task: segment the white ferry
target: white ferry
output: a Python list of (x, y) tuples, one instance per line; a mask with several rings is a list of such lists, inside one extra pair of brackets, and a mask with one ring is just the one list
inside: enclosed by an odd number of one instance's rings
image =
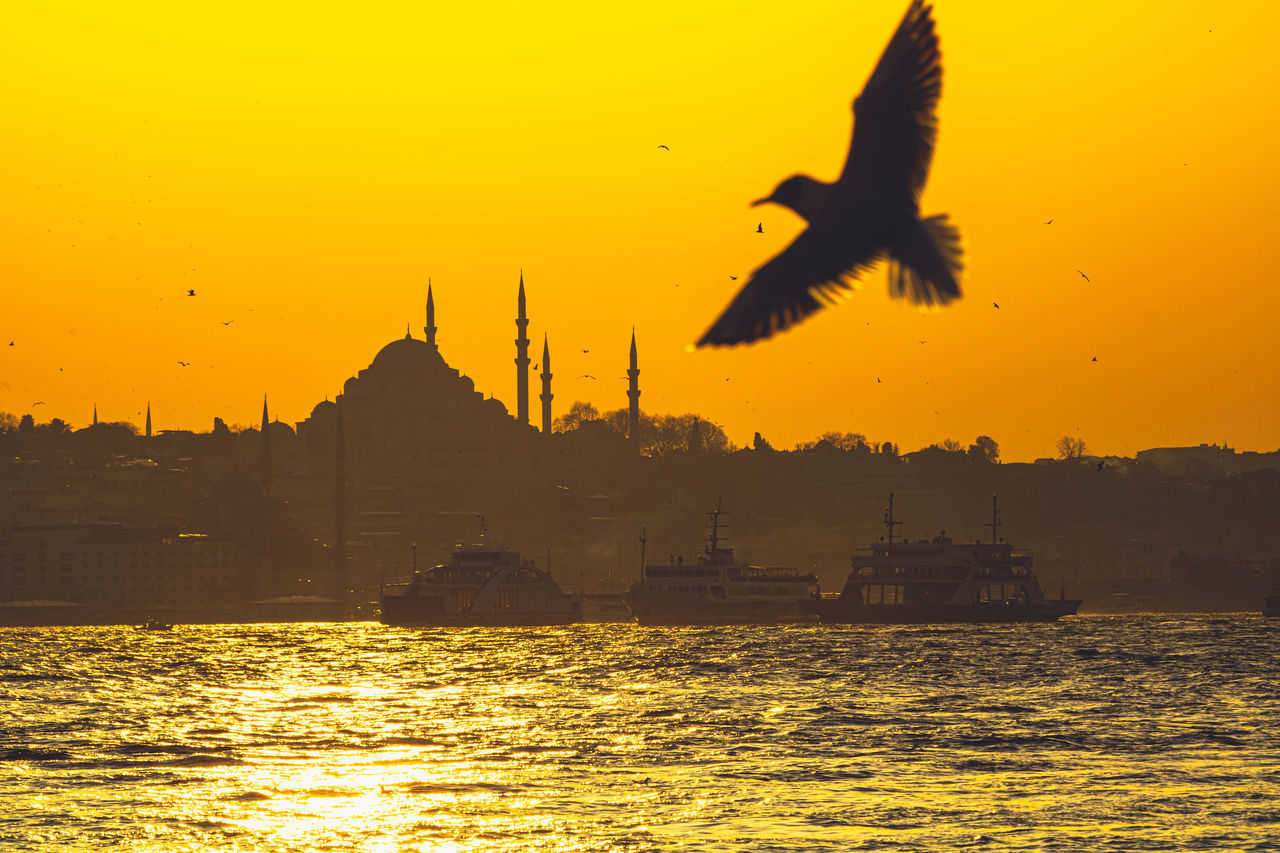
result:
[(571, 600), (548, 573), (537, 568), (532, 561), (522, 560), (518, 552), (506, 548), (480, 545), (456, 546), (448, 563), (421, 570), (413, 570), (409, 577), (383, 583), (380, 590), (382, 624), (399, 626), (538, 626), (576, 623), (581, 619), (580, 606)]
[(812, 604), (824, 623), (952, 623), (1053, 621), (1076, 612), (1082, 600), (1046, 598), (1032, 570), (1032, 553), (1011, 547), (996, 536), (1001, 525), (995, 496), (992, 505), (992, 543), (956, 543), (944, 534), (929, 540), (895, 541), (894, 528), (902, 523), (893, 517), (893, 497), (890, 493), (885, 518), (889, 538), (857, 552), (851, 559), (852, 570), (839, 597), (822, 598)]
[(704, 552), (692, 564), (674, 556), (668, 564), (645, 565), (642, 555), (642, 574), (626, 594), (627, 603), (640, 625), (684, 625), (769, 624), (817, 621), (811, 608), (805, 606), (820, 592), (816, 575), (791, 568), (766, 567), (737, 562), (732, 548), (721, 547), (720, 522), (721, 510), (719, 504), (709, 513), (709, 532)]

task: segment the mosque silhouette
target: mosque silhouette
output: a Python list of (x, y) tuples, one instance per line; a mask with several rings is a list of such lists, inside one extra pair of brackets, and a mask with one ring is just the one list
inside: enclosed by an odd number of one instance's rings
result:
[[(476, 390), (474, 381), (446, 361), (438, 343), (433, 290), (429, 283), (423, 339), (414, 337), (408, 328), (404, 337), (386, 344), (367, 367), (345, 381), (339, 398), (318, 403), (305, 420), (296, 423), (297, 438), (315, 460), (332, 460), (339, 451), (339, 433), (344, 437), (342, 452), (353, 469), (464, 463), (478, 453), (501, 465), (501, 455), (521, 453), (552, 433), (552, 362), (549, 342), (545, 337), (540, 367), (541, 430), (530, 424), (529, 377), (531, 370), (525, 288), (522, 272), (518, 288), (515, 349), (516, 413), (513, 417), (501, 400)], [(630, 349), (627, 441), (639, 452), (639, 400), (637, 352), (633, 330)]]

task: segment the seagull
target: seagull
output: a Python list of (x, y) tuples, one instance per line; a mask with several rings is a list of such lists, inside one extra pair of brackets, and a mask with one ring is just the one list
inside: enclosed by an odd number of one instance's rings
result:
[(762, 222), (758, 223), (757, 233), (764, 233), (763, 230)]
[(658, 148), (668, 150), (669, 152), (670, 148), (666, 145), (659, 145)]
[(32, 406), (44, 405), (46, 401), (37, 401), (32, 404)]
[(193, 289), (189, 289), (187, 295), (190, 296), (195, 296), (196, 294), (195, 290)]
[(189, 365), (189, 363), (182, 361), (178, 361), (177, 363), (181, 366), (185, 367)]
[(1043, 224), (1047, 225), (1051, 225), (1053, 223), (1054, 219), (1050, 219)]
[(582, 349), (582, 353), (585, 353), (583, 354), (589, 353), (589, 349)]
[(698, 346), (749, 343), (785, 330), (826, 305), (839, 301), (878, 260), (889, 259), (890, 295), (922, 305), (944, 305), (961, 295), (958, 277), (963, 267), (959, 230), (942, 214), (921, 219), (918, 201), (927, 177), (937, 132), (935, 109), (941, 92), (942, 69), (931, 9), (923, 0), (913, 0), (853, 106), (856, 126), (843, 172), (833, 184), (798, 174), (781, 182), (769, 196), (753, 202), (753, 206), (769, 202), (787, 207), (807, 221), (808, 227), (786, 249), (756, 269), (727, 308), (700, 340)]
[(222, 322), (222, 325), (227, 326), (228, 326), (235, 321), (233, 320), (231, 321), (226, 321)]
[(738, 277), (733, 275), (730, 275), (729, 277), (731, 281), (732, 280), (736, 281)]
[(597, 378), (589, 374), (584, 374), (579, 377), (580, 378), (584, 378), (594, 380)]
[(1090, 282), (1090, 281), (1089, 277), (1080, 270), (1078, 269), (1077, 271), (1086, 282)]
[(1095, 355), (1092, 359), (1093, 362), (1097, 362), (1097, 358)]
[(993, 304), (994, 308), (999, 309), (1000, 307), (997, 302), (993, 302)]

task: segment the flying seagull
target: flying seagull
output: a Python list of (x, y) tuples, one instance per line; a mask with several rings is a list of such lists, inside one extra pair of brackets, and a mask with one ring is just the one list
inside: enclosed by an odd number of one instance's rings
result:
[(756, 269), (732, 302), (699, 341), (698, 345), (731, 345), (759, 340), (791, 327), (819, 309), (842, 299), (860, 276), (882, 258), (889, 261), (890, 295), (923, 305), (946, 304), (960, 296), (959, 275), (963, 267), (959, 232), (943, 214), (920, 218), (919, 199), (927, 177), (937, 132), (935, 109), (941, 92), (942, 67), (930, 6), (922, 0), (913, 0), (854, 104), (856, 126), (843, 171), (833, 184), (798, 173), (780, 183), (769, 196), (753, 202), (753, 206), (770, 202), (790, 208), (808, 222), (808, 227), (786, 249)]
[(669, 152), (670, 148), (666, 145), (659, 145), (658, 148), (668, 150)]
[(1047, 225), (1051, 225), (1053, 223), (1054, 219), (1050, 219), (1043, 224)]
[(994, 308), (999, 309), (1000, 307), (997, 302), (993, 302), (993, 304)]
[(764, 233), (763, 230), (763, 226), (761, 221), (760, 223), (758, 223), (757, 233)]
[(1090, 282), (1090, 281), (1089, 277), (1080, 270), (1078, 269), (1077, 271), (1086, 282)]
[(195, 296), (196, 294), (195, 290), (193, 289), (189, 289), (187, 295), (190, 296)]

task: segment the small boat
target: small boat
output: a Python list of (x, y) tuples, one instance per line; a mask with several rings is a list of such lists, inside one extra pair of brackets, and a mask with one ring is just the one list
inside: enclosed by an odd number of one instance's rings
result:
[(137, 630), (146, 631), (168, 631), (173, 629), (174, 625), (163, 621), (152, 618), (148, 618), (139, 625), (135, 626)]
[(1032, 553), (1015, 549), (996, 535), (1001, 524), (995, 495), (992, 504), (992, 543), (956, 543), (944, 534), (929, 540), (895, 541), (894, 528), (902, 523), (894, 519), (892, 493), (884, 516), (889, 538), (855, 554), (851, 559), (852, 570), (839, 597), (821, 598), (811, 603), (824, 623), (879, 623), (892, 624), (1018, 622), (1049, 622), (1077, 612), (1081, 599), (1047, 599), (1032, 570)]

